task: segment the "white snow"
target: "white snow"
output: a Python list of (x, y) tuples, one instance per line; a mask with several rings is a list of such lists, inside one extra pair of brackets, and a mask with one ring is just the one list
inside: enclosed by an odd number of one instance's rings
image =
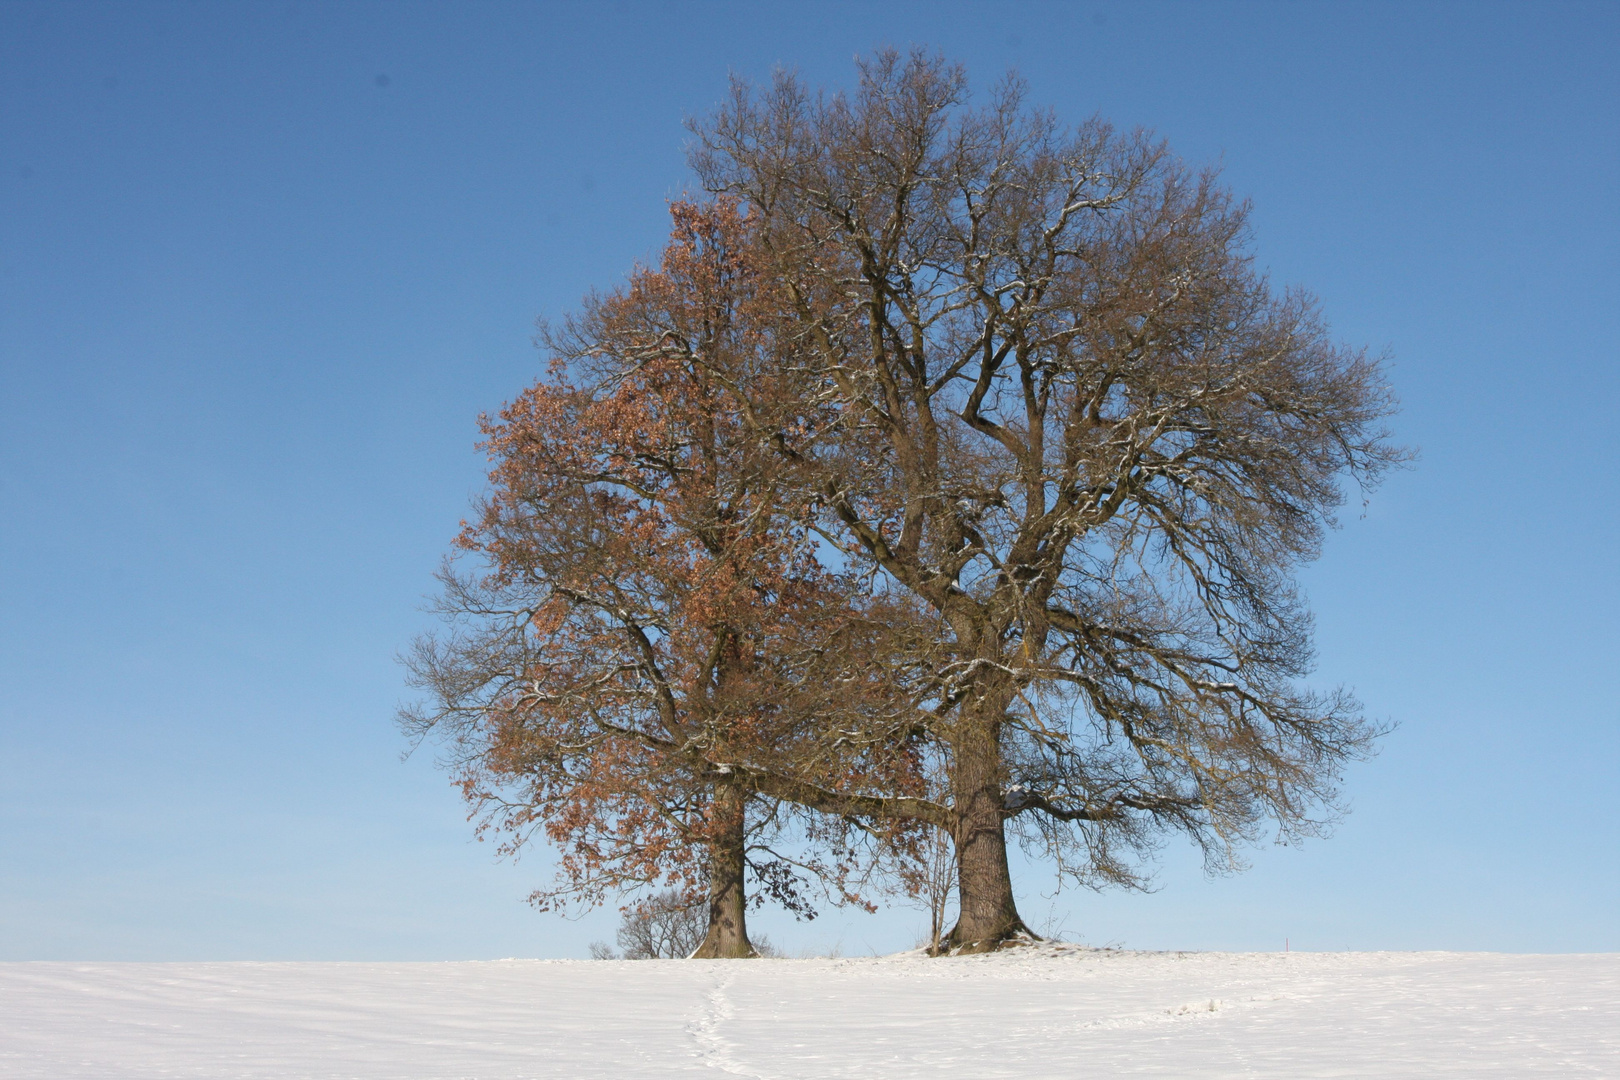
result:
[(733, 961), (509, 961), (454, 963), (0, 963), (0, 1078), (389, 1078), (622, 1078), (728, 1074), (757, 1078), (1117, 1077), (1427, 1077), (1620, 1076), (1620, 955), (1524, 955), (1445, 953), (1144, 953), (1044, 945), (984, 957)]

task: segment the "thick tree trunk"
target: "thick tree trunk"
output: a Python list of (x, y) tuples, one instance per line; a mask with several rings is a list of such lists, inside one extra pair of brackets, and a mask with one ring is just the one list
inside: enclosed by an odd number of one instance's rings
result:
[(721, 782), (716, 789), (714, 799), (714, 831), (709, 847), (709, 920), (707, 934), (692, 958), (750, 958), (758, 955), (747, 937), (745, 919), (745, 827), (744, 812), (747, 795), (735, 785)]
[(964, 730), (958, 741), (952, 785), (957, 820), (954, 832), (958, 866), (959, 921), (942, 942), (943, 952), (966, 953), (990, 951), (1017, 935), (1032, 935), (1019, 916), (1011, 884), (1004, 827), (1003, 773), (999, 743), (999, 720), (965, 718)]

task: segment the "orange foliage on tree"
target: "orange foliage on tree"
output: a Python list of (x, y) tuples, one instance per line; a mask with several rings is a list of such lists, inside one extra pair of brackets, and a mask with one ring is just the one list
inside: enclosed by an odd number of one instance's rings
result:
[[(856, 888), (878, 855), (905, 854), (907, 822), (875, 826), (855, 813), (810, 818), (758, 797), (755, 777), (786, 776), (822, 789), (890, 795), (922, 790), (922, 755), (915, 737), (915, 694), (889, 645), (910, 615), (825, 552), (789, 455), (759, 441), (757, 431), (806, 432), (825, 422), (797, 371), (754, 262), (750, 221), (725, 203), (672, 206), (673, 234), (658, 268), (641, 269), (618, 293), (588, 298), (581, 314), (541, 333), (551, 372), (483, 425), (491, 489), (456, 541), (477, 571), (446, 564), (441, 608), (450, 630), (418, 641), (408, 663), (431, 702), (401, 714), (408, 731), (442, 738), (465, 797), (512, 852), (539, 832), (560, 850), (558, 883), (532, 897), (543, 908), (669, 885), (710, 906), (709, 934), (696, 955), (746, 957), (745, 878), (798, 914), (813, 914), (808, 886), (838, 901), (860, 901)], [(737, 383), (746, 382), (751, 418), (736, 413)]]

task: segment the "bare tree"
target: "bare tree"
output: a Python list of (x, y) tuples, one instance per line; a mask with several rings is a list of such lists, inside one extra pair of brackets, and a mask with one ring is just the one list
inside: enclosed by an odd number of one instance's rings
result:
[(1140, 883), (1139, 860), (1167, 829), (1189, 835), (1219, 869), (1269, 821), (1284, 837), (1314, 833), (1333, 816), (1342, 765), (1368, 753), (1377, 732), (1346, 690), (1311, 691), (1298, 682), (1311, 668), (1310, 617), (1292, 572), (1317, 554), (1347, 481), (1367, 491), (1401, 456), (1380, 424), (1394, 403), (1377, 360), (1334, 343), (1308, 294), (1272, 288), (1249, 253), (1248, 206), (1144, 133), (1121, 134), (1095, 118), (1071, 130), (1024, 102), (1024, 87), (1011, 77), (975, 108), (961, 70), (921, 51), (863, 61), (854, 94), (814, 95), (788, 73), (762, 91), (737, 81), (728, 103), (694, 129), (693, 165), (709, 191), (745, 206), (772, 276), (756, 290), (780, 309), (775, 352), (805, 399), (789, 425), (749, 380), (720, 380), (757, 441), (774, 448), (816, 510), (813, 527), (855, 565), (871, 568), (874, 591), (917, 606), (932, 633), (906, 647), (932, 680), (914, 733), (939, 749), (949, 780), (940, 797), (851, 792), (784, 768), (749, 773), (755, 789), (840, 815), (923, 820), (951, 833), (958, 866), (961, 916), (945, 942), (956, 949), (985, 949), (1026, 930), (1015, 907), (1005, 845), (1008, 830), (1083, 884)]
[[(695, 903), (677, 890), (665, 890), (625, 910), (616, 937), (623, 956), (602, 941), (591, 942), (590, 955), (595, 960), (624, 960), (697, 958), (708, 935), (708, 918), (704, 903)], [(752, 940), (759, 957), (779, 957), (780, 953), (764, 935), (753, 935)]]
[(707, 934), (707, 912), (702, 904), (695, 904), (675, 890), (665, 890), (627, 911), (616, 938), (625, 959), (685, 958), (697, 951)]
[(946, 921), (952, 899), (956, 892), (958, 872), (955, 849), (950, 836), (945, 830), (930, 827), (916, 858), (908, 866), (914, 879), (908, 883), (908, 892), (929, 916), (929, 935), (927, 949), (932, 954), (940, 954), (946, 931)]

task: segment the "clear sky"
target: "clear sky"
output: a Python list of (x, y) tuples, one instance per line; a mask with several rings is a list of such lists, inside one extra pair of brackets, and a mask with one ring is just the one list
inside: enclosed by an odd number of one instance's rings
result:
[[(1423, 457), (1347, 519), (1304, 580), (1318, 615), (1321, 684), (1346, 683), (1398, 731), (1347, 779), (1352, 811), (1331, 840), (1257, 850), (1247, 875), (1207, 881), (1184, 845), (1166, 847), (1156, 894), (1061, 892), (1041, 866), (1021, 866), (1018, 885), (1030, 923), (1094, 943), (1156, 948), (1620, 950), (1620, 569), (1616, 345), (1620, 319), (1620, 7), (1610, 4), (407, 4), (10, 4), (0, 5), (0, 959), (424, 959), (582, 955), (617, 922), (612, 911), (570, 922), (532, 912), (521, 898), (551, 873), (543, 851), (511, 864), (472, 840), (462, 807), (428, 753), (403, 763), (391, 713), (406, 693), (394, 655), (425, 627), (431, 573), (483, 477), (474, 424), (540, 373), (531, 327), (658, 252), (669, 198), (688, 190), (682, 119), (712, 109), (732, 71), (756, 80), (785, 64), (819, 85), (848, 86), (856, 52), (923, 42), (964, 63), (980, 87), (1015, 66), (1058, 115), (1155, 128), (1187, 159), (1223, 164), (1228, 184), (1253, 200), (1257, 254), (1276, 279), (1315, 290), (1341, 340), (1388, 351), (1404, 408), (1396, 429)], [(913, 945), (924, 916), (900, 907), (877, 917), (830, 913), (810, 925), (766, 915), (763, 928), (789, 949), (895, 950)]]

